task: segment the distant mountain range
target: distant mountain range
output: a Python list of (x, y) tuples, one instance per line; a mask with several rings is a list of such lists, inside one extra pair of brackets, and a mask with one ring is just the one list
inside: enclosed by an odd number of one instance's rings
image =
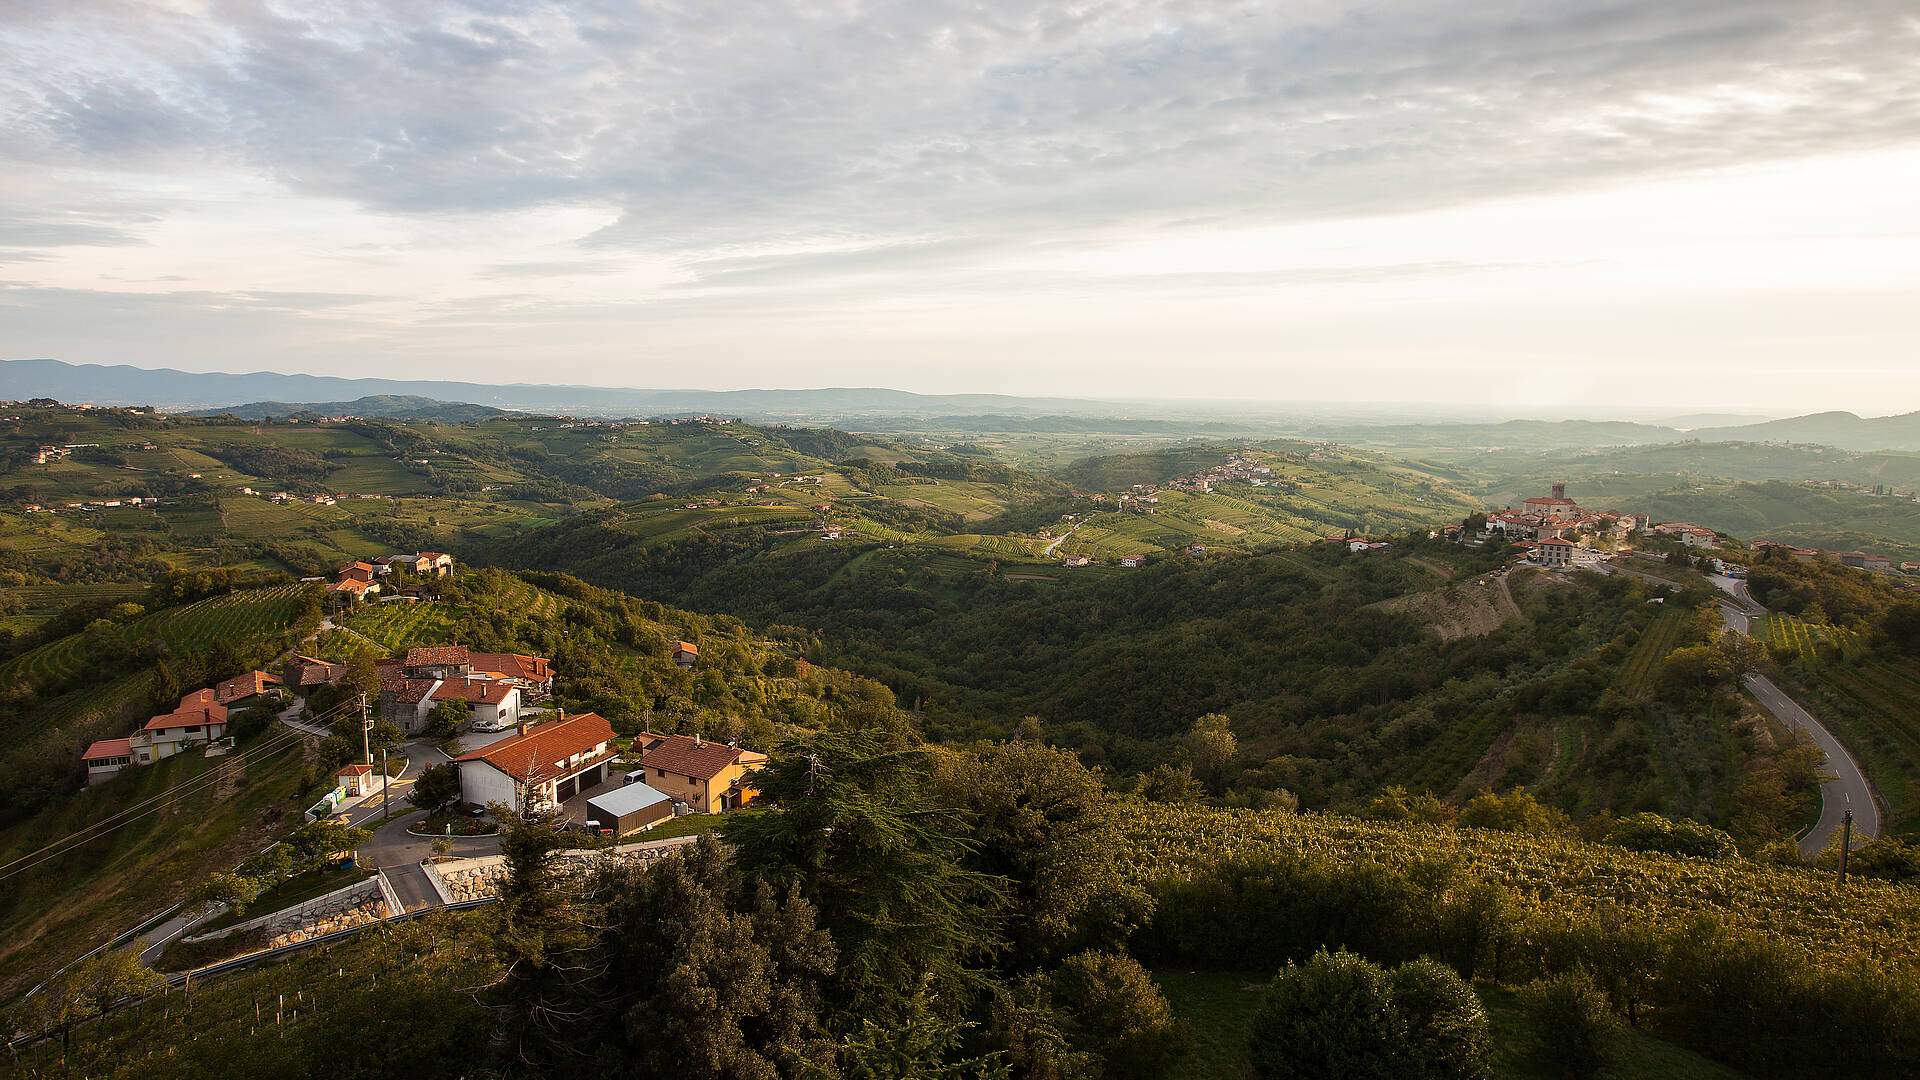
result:
[(512, 415), (510, 411), (469, 403), (446, 402), (418, 396), (375, 395), (350, 401), (308, 403), (256, 402), (235, 406), (191, 411), (190, 415), (206, 416), (227, 415), (252, 420), (305, 415), (318, 416), (349, 416), (410, 421), (431, 421), (450, 424), (475, 422), (498, 416)]
[(720, 391), (633, 389), (559, 385), (493, 385), (459, 382), (358, 379), (266, 372), (242, 374), (186, 372), (125, 366), (74, 365), (51, 359), (0, 360), (0, 395), (17, 399), (41, 397), (106, 405), (149, 405), (168, 410), (228, 409), (248, 403), (348, 402), (371, 397), (408, 397), (483, 405), (502, 410), (594, 416), (650, 416), (701, 413), (778, 421), (879, 414), (911, 415), (1002, 413), (1026, 415), (1134, 411), (1110, 402), (1056, 398), (1026, 398), (1003, 395), (924, 395), (882, 388)]
[[(1106, 430), (1214, 435), (1255, 430), (1401, 447), (1546, 449), (1726, 441), (1793, 441), (1857, 450), (1920, 451), (1920, 412), (1874, 418), (1833, 411), (1755, 423), (1705, 423), (1748, 419), (1736, 414), (1695, 414), (1657, 424), (1586, 420), (1515, 420), (1493, 423), (1434, 420), (1408, 424), (1408, 412), (1359, 415), (1345, 407), (1251, 402), (1150, 402), (979, 394), (928, 395), (883, 388), (758, 389), (722, 391), (359, 379), (279, 373), (196, 373), (125, 366), (75, 365), (51, 359), (0, 360), (0, 397), (118, 405), (151, 405), (168, 411), (235, 412), (248, 417), (313, 412), (453, 421), (514, 412), (625, 418), (709, 414), (763, 422), (861, 427), (867, 421), (891, 431), (924, 424), (933, 430), (1069, 431)], [(459, 405), (485, 407), (485, 413), (460, 414)], [(1099, 418), (1120, 424), (1085, 424), (1083, 418)]]

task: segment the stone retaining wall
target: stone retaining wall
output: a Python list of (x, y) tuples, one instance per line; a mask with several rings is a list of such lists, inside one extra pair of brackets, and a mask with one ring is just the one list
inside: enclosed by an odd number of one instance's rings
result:
[[(506, 873), (504, 856), (494, 855), (475, 858), (444, 861), (431, 866), (429, 873), (450, 903), (458, 903), (495, 897)], [(564, 874), (583, 872), (611, 860), (649, 862), (664, 858), (679, 848), (695, 842), (696, 837), (680, 837), (667, 840), (624, 845), (603, 850), (562, 851), (558, 857), (560, 872)]]
[(274, 948), (388, 918), (390, 911), (379, 878), (375, 876), (286, 909), (255, 918), (215, 932), (183, 938), (188, 943), (212, 941), (245, 931), (258, 930), (266, 937), (266, 948)]

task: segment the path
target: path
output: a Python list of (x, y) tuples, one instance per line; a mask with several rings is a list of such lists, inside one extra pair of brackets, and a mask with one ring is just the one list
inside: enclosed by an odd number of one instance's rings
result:
[(1496, 603), (1506, 618), (1517, 620), (1522, 618), (1523, 614), (1510, 590), (1507, 573), (1497, 571), (1493, 574)]
[(1451, 580), (1454, 575), (1453, 571), (1438, 564), (1422, 558), (1407, 555), (1406, 561), (1435, 573), (1444, 580)]
[(1084, 522), (1076, 524), (1060, 537), (1056, 539), (1043, 550), (1042, 558), (1047, 558), (1051, 557), (1056, 549), (1070, 537), (1080, 526)]

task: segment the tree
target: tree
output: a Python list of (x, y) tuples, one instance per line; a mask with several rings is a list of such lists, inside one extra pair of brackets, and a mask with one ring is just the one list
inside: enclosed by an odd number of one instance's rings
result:
[(104, 950), (75, 964), (29, 1001), (28, 1019), (46, 1029), (60, 1033), (63, 1047), (70, 1048), (72, 1031), (79, 1023), (103, 1014), (121, 999), (146, 994), (160, 988), (164, 981), (158, 974), (140, 965), (138, 948)]
[(938, 751), (928, 794), (942, 805), (963, 808), (969, 817), (972, 844), (965, 857), (967, 867), (1008, 882), (1008, 926), (1021, 958), (1037, 963), (1089, 945), (1118, 945), (1152, 913), (1152, 898), (1125, 870), (1127, 853), (1119, 804), (1098, 773), (1082, 764), (1074, 753), (1029, 741), (988, 746), (972, 752)]
[(979, 985), (976, 966), (1003, 948), (993, 920), (1005, 901), (1004, 881), (963, 865), (971, 846), (962, 819), (951, 809), (928, 805), (925, 794), (933, 758), (923, 747), (904, 745), (894, 728), (863, 731), (829, 731), (783, 743), (757, 780), (765, 805), (728, 814), (720, 827), (743, 873), (768, 883), (780, 896), (795, 888), (820, 909), (822, 922), (840, 950), (836, 993), (843, 1008), (879, 1023), (905, 1019), (903, 990), (927, 986), (942, 1007), (959, 1007)]
[(1537, 981), (1520, 988), (1519, 997), (1534, 1056), (1543, 1066), (1573, 1080), (1586, 1080), (1594, 1075), (1613, 1057), (1619, 1036), (1619, 1020), (1586, 969), (1579, 969)]
[(183, 908), (209, 909), (223, 903), (237, 914), (243, 914), (248, 906), (267, 886), (260, 879), (232, 871), (214, 873), (190, 891), (183, 901)]
[(1459, 815), (1459, 824), (1464, 827), (1482, 828), (1500, 831), (1547, 834), (1566, 832), (1569, 826), (1567, 815), (1558, 809), (1539, 803), (1533, 795), (1522, 788), (1517, 788), (1504, 797), (1485, 791), (1468, 802)]
[(1175, 803), (1199, 802), (1204, 793), (1203, 785), (1194, 777), (1190, 765), (1177, 766), (1163, 762), (1136, 779), (1134, 789), (1140, 797), (1150, 802)]
[(429, 766), (419, 774), (407, 796), (408, 801), (413, 805), (430, 813), (437, 813), (460, 798), (461, 790), (458, 767), (449, 762)]
[(727, 864), (726, 852), (711, 835), (652, 868), (626, 868), (609, 874), (599, 887), (607, 900), (607, 930), (603, 947), (613, 955), (608, 970), (609, 995), (622, 1033), (635, 1055), (657, 1074), (699, 1078), (746, 1077), (786, 1078), (827, 1073), (835, 1053), (821, 1016), (825, 988), (835, 966), (836, 951), (830, 936), (817, 927), (814, 907), (794, 890), (780, 901), (765, 882), (749, 884)]
[(1189, 1044), (1186, 1026), (1173, 1016), (1170, 1006), (1145, 969), (1126, 953), (1090, 951), (1071, 956), (1044, 979), (1070, 1044), (1076, 1049), (1095, 1052), (1105, 1060), (1103, 1076), (1123, 1079), (1156, 1076), (1172, 1058)]
[(565, 889), (554, 855), (566, 845), (565, 834), (557, 829), (561, 814), (556, 806), (527, 806), (523, 796), (523, 810), (496, 803), (489, 808), (498, 823), (505, 873), (499, 885), (498, 924), (491, 941), (503, 971), (495, 990), (495, 1034), (502, 1076), (545, 1076), (585, 1057), (574, 1030), (596, 1012), (593, 982), (604, 975), (604, 961), (595, 948), (599, 939), (589, 928), (571, 890)]
[(438, 702), (429, 713), (426, 722), (427, 735), (437, 739), (451, 739), (457, 732), (459, 726), (470, 718), (471, 710), (464, 702), (453, 700)]
[(1644, 812), (1620, 819), (1607, 833), (1607, 842), (1636, 851), (1655, 852), (1714, 859), (1726, 859), (1738, 856), (1738, 848), (1731, 835), (1710, 826), (1688, 820), (1674, 821), (1650, 812)]
[(1217, 788), (1222, 781), (1225, 771), (1237, 753), (1237, 742), (1232, 732), (1230, 718), (1220, 713), (1209, 713), (1198, 718), (1185, 738), (1185, 745), (1196, 773), (1203, 781)]
[(1382, 969), (1351, 953), (1319, 951), (1304, 965), (1289, 963), (1274, 979), (1252, 1026), (1250, 1059), (1254, 1074), (1266, 1080), (1390, 1080), (1400, 1076), (1400, 1037), (1396, 1027), (1391, 987)]
[(1323, 949), (1304, 965), (1290, 964), (1277, 975), (1253, 1024), (1251, 1059), (1255, 1075), (1270, 1080), (1364, 1080), (1398, 1078), (1421, 1080), (1480, 1080), (1488, 1075), (1491, 1046), (1488, 1018), (1471, 988), (1443, 964), (1422, 958), (1388, 971), (1344, 951), (1329, 954)]

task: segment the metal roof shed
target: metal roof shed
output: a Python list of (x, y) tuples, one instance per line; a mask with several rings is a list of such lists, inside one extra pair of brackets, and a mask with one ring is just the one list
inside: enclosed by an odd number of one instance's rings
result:
[(635, 782), (594, 796), (588, 800), (590, 816), (601, 823), (601, 827), (612, 829), (616, 836), (623, 836), (646, 828), (673, 817), (673, 802), (671, 797), (643, 783)]

